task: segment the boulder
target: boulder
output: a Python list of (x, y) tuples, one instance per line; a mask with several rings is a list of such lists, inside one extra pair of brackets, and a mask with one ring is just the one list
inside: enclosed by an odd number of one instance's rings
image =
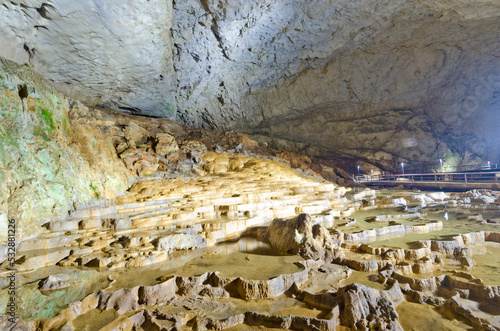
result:
[(71, 285), (67, 282), (71, 277), (65, 274), (57, 274), (55, 275), (50, 275), (46, 278), (41, 280), (38, 285), (40, 290), (52, 290), (64, 288), (69, 286)]
[(176, 250), (191, 249), (205, 247), (207, 246), (207, 242), (205, 238), (200, 235), (193, 232), (179, 232), (177, 233), (169, 234), (156, 239), (151, 243), (158, 249), (166, 252), (170, 252)]
[(398, 321), (399, 317), (394, 307), (405, 299), (397, 283), (388, 291), (376, 290), (368, 286), (354, 283), (340, 289), (337, 293), (337, 298), (340, 308), (340, 316), (341, 324), (356, 330), (403, 330)]
[(175, 152), (179, 150), (179, 147), (174, 137), (174, 136), (171, 135), (167, 133), (158, 133), (155, 137), (155, 143), (154, 148), (157, 155), (163, 156), (169, 153)]
[(299, 255), (305, 258), (310, 258), (316, 260), (320, 259), (329, 262), (343, 254), (339, 241), (334, 239), (326, 229), (319, 224), (313, 226), (311, 216), (307, 214), (302, 214), (290, 220), (275, 219), (268, 228), (264, 236), (267, 241), (276, 249), (282, 253)]
[(159, 166), (159, 164), (155, 163), (149, 163), (151, 162), (141, 160), (137, 162), (133, 165), (137, 168), (137, 173), (139, 177), (149, 177), (154, 175), (157, 170)]
[(133, 122), (130, 122), (123, 130), (124, 135), (127, 141), (129, 146), (135, 146), (143, 144), (148, 138), (149, 134), (149, 132), (145, 129), (137, 124)]
[(189, 140), (181, 143), (181, 149), (192, 152), (205, 152), (207, 151), (207, 147), (202, 143), (198, 141), (194, 140)]

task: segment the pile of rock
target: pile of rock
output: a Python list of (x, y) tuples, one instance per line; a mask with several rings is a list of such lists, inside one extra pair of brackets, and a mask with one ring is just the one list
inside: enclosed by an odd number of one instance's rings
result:
[(174, 174), (176, 170), (181, 172), (185, 176), (194, 176), (194, 165), (200, 161), (200, 154), (208, 150), (205, 145), (197, 141), (189, 140), (184, 142), (179, 146), (174, 136), (167, 133), (157, 133), (145, 143), (138, 146), (133, 146), (129, 147), (130, 143), (122, 142), (116, 148), (117, 152), (124, 162), (126, 167), (133, 175), (141, 177), (149, 177), (154, 176), (157, 172), (162, 173)]

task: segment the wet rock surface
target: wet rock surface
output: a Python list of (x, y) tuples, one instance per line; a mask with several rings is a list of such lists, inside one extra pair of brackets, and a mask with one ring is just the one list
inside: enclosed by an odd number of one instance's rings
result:
[[(117, 156), (110, 137), (94, 124), (100, 120), (91, 116), (91, 111), (79, 102), (72, 100), (58, 92), (43, 78), (26, 67), (20, 67), (9, 61), (0, 58), (0, 230), (0, 239), (3, 243), (7, 238), (7, 216), (11, 219), (16, 219), (16, 235), (18, 239), (37, 235), (44, 231), (41, 227), (43, 220), (64, 217), (70, 209), (83, 206), (98, 198), (111, 199), (126, 190), (132, 179)], [(26, 93), (18, 93), (20, 88)]]
[[(27, 331), (41, 325), (46, 330), (65, 328), (110, 330), (118, 328), (126, 330), (157, 328), (196, 330), (212, 330), (246, 326), (296, 330), (334, 330), (340, 327), (355, 330), (401, 330), (413, 313), (406, 308), (410, 304), (436, 308), (458, 320), (457, 328), (473, 327), (479, 330), (495, 330), (499, 328), (500, 284), (483, 281), (469, 273), (477, 267), (474, 259), (484, 244), (500, 245), (500, 234), (494, 230), (496, 225), (488, 224), (490, 231), (466, 232), (448, 238), (414, 241), (411, 248), (383, 247), (373, 243), (360, 243), (352, 240), (334, 224), (349, 230), (352, 226), (346, 226), (346, 216), (326, 218), (320, 214), (300, 214), (291, 218), (278, 218), (263, 226), (251, 227), (240, 234), (257, 238), (268, 243), (275, 253), (274, 258), (278, 261), (283, 253), (298, 255), (305, 259), (297, 264), (299, 270), (288, 273), (275, 274), (268, 279), (248, 279), (243, 268), (240, 276), (225, 276), (217, 271), (202, 272), (204, 263), (216, 262), (210, 255), (202, 255), (197, 269), (174, 270), (170, 273), (155, 271), (156, 276), (143, 285), (124, 286), (120, 270), (122, 263), (101, 270), (108, 274), (108, 287), (87, 294), (50, 318), (19, 322)], [(208, 244), (207, 228), (194, 225), (186, 230), (178, 232), (184, 239), (173, 237), (155, 237), (147, 230), (151, 246), (151, 252), (162, 251), (167, 257), (176, 253), (167, 249), (192, 249), (192, 254), (197, 254), (197, 247)], [(499, 209), (474, 209), (466, 199), (468, 194), (451, 194), (436, 202), (427, 201), (417, 219), (421, 222), (444, 213), (443, 203), (453, 205), (456, 212), (460, 205), (468, 206), (471, 213), (496, 214)], [(378, 211), (359, 204), (347, 219), (357, 219), (356, 227), (372, 226), (395, 218), (402, 222), (415, 222), (415, 212), (403, 212), (396, 206), (379, 213), (380, 222), (372, 222), (373, 216), (362, 218), (364, 208), (373, 213)], [(135, 259), (131, 249), (142, 250), (140, 243), (145, 241), (145, 235), (141, 237), (102, 242), (103, 252), (113, 252), (108, 258), (118, 258), (120, 249), (129, 248), (127, 255), (123, 255), (130, 263), (127, 270), (135, 266), (144, 268), (139, 254)], [(53, 274), (37, 283), (40, 290), (65, 290), (72, 280), (61, 274)], [(434, 219), (443, 223), (442, 227), (427, 232), (414, 234), (403, 231), (391, 234), (399, 237), (430, 235), (434, 232), (453, 231), (453, 222), (471, 223), (467, 218), (456, 217), (452, 211), (450, 220)], [(386, 206), (387, 197), (367, 192), (357, 198), (370, 196), (374, 203)], [(149, 197), (155, 191), (144, 185), (133, 191)], [(239, 257), (244, 261), (259, 260), (258, 254), (246, 253)], [(445, 323), (446, 319), (433, 316), (432, 323)], [(423, 319), (417, 328), (422, 330), (429, 327)], [(89, 263), (91, 267), (104, 267), (107, 265)], [(92, 257), (82, 253), (81, 258), (87, 261)], [(137, 284), (138, 280), (130, 279), (127, 284)], [(475, 207), (482, 208), (483, 203), (476, 203)], [(152, 262), (160, 266), (162, 259)], [(343, 200), (348, 204), (357, 199)], [(219, 250), (220, 244), (209, 249)], [(235, 270), (242, 267), (233, 263)], [(385, 239), (381, 234), (376, 240)]]

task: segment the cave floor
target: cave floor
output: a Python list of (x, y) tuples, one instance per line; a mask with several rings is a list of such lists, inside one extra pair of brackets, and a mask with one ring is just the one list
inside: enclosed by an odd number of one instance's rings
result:
[[(302, 324), (316, 327), (321, 330), (337, 329), (344, 330), (363, 328), (350, 324), (346, 307), (339, 309), (325, 298), (326, 294), (333, 296), (347, 286), (366, 286), (384, 295), (398, 288), (404, 298), (393, 302), (398, 324), (406, 330), (464, 330), (500, 328), (500, 264), (499, 205), (471, 202), (465, 193), (448, 194), (431, 202), (432, 193), (384, 191), (379, 195), (370, 189), (361, 193), (352, 192), (341, 215), (325, 217), (325, 212), (312, 213), (313, 222), (329, 230), (332, 236), (341, 237), (342, 257), (332, 261), (313, 261), (305, 257), (281, 253), (262, 240), (254, 230), (265, 229), (266, 223), (259, 223), (251, 230), (228, 235), (226, 239), (195, 247), (200, 239), (191, 237), (221, 222), (209, 222), (210, 226), (184, 232), (186, 245), (169, 250), (166, 259), (124, 267), (118, 262), (107, 266), (70, 264), (66, 263), (38, 268), (21, 271), (18, 279), (21, 317), (26, 325), (37, 321), (51, 330), (50, 325), (70, 325), (76, 330), (109, 330), (114, 329), (147, 330), (157, 328), (184, 330), (213, 329), (241, 330), (278, 329), (306, 329)], [(114, 228), (112, 232), (119, 247), (109, 240), (100, 248), (113, 254), (132, 247), (123, 244), (133, 242), (136, 238), (155, 237), (159, 229), (145, 228), (138, 232)], [(176, 284), (175, 293), (148, 304), (141, 293), (165, 286), (173, 280)], [(55, 277), (51, 288), (45, 289), (40, 285), (48, 276)], [(75, 315), (68, 314), (68, 303), (75, 311), (75, 301), (80, 311)], [(66, 235), (82, 235), (82, 231), (64, 229)], [(370, 323), (382, 323), (387, 317), (377, 316), (378, 322), (364, 318)], [(427, 203), (416, 206), (422, 195), (427, 196)], [(225, 216), (226, 222), (246, 218)], [(151, 185), (142, 184), (141, 192), (151, 190)], [(134, 262), (134, 255), (129, 252), (124, 258)], [(80, 258), (94, 251), (88, 250), (79, 252)], [(427, 230), (422, 230), (428, 224), (437, 224)], [(117, 296), (116, 302), (110, 304), (110, 297)], [(219, 211), (237, 210), (228, 206)], [(388, 230), (403, 226), (404, 231)], [(5, 288), (0, 294), (4, 299), (7, 295)], [(88, 219), (96, 218), (95, 213), (89, 213)], [(163, 229), (161, 239), (170, 231)], [(187, 201), (170, 198), (175, 203)], [(28, 249), (28, 255), (38, 256)], [(135, 250), (145, 249), (138, 245)]]

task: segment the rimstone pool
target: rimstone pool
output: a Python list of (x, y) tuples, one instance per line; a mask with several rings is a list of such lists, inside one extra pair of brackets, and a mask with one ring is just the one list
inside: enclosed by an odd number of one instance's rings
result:
[[(61, 325), (72, 325), (75, 330), (109, 330), (134, 321), (138, 316), (166, 329), (177, 327), (188, 330), (204, 320), (205, 329), (220, 328), (231, 330), (253, 329), (252, 325), (265, 325), (270, 329), (288, 323), (284, 318), (290, 318), (293, 325), (304, 323), (323, 329), (345, 329), (354, 328), (347, 322), (357, 308), (344, 306), (340, 312), (336, 307), (347, 299), (344, 289), (354, 288), (365, 296), (367, 306), (375, 304), (368, 297), (375, 294), (381, 298), (376, 304), (393, 311), (393, 315), (377, 317), (378, 325), (401, 325), (404, 329), (417, 330), (437, 329), (448, 330), (470, 330), (479, 328), (500, 328), (499, 288), (500, 284), (500, 209), (498, 204), (482, 203), (481, 194), (492, 194), (487, 192), (459, 193), (435, 193), (365, 190), (349, 196), (350, 204), (337, 216), (320, 214), (287, 221), (275, 220), (270, 228), (263, 225), (248, 229), (238, 237), (212, 246), (172, 251), (166, 260), (138, 268), (115, 268), (59, 265), (22, 272), (19, 278), (19, 306), (23, 308), (21, 318), (28, 324), (32, 321), (66, 321)], [(67, 307), (75, 307), (76, 302), (83, 311), (73, 318)], [(335, 247), (335, 254), (317, 255), (325, 247)], [(287, 231), (302, 238), (288, 242)], [(276, 221), (280, 229), (276, 236), (272, 233)], [(8, 294), (5, 288), (0, 294), (3, 303)], [(148, 330), (143, 321), (141, 330)], [(162, 301), (153, 298), (164, 296)], [(287, 242), (282, 245), (275, 240)]]

